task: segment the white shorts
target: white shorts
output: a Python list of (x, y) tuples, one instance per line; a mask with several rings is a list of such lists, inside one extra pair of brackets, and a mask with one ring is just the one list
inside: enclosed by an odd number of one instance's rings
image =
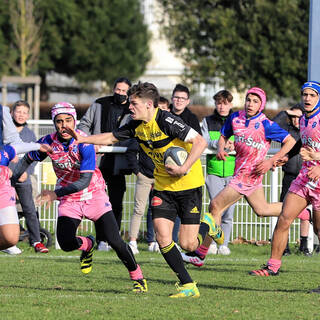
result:
[(0, 211), (0, 226), (10, 224), (19, 224), (19, 221), (17, 211), (15, 206), (8, 206), (10, 207), (1, 208)]

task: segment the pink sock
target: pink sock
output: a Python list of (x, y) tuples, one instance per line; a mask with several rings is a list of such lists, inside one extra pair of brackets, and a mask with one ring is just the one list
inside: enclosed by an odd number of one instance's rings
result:
[(267, 263), (267, 264), (269, 268), (270, 269), (274, 272), (276, 273), (280, 268), (281, 266), (281, 260), (273, 259), (270, 258)]
[(200, 256), (202, 258), (203, 258), (207, 255), (208, 251), (209, 248), (208, 248), (203, 245), (199, 245), (201, 246), (197, 248), (195, 252), (196, 252), (196, 254)]
[(89, 251), (92, 247), (92, 242), (89, 238), (80, 236), (76, 237), (79, 238), (80, 238), (82, 242), (82, 244), (78, 250), (87, 251)]
[(309, 220), (310, 218), (310, 213), (308, 209), (306, 207), (303, 211), (302, 210), (298, 216), (299, 219), (304, 220)]
[(129, 271), (130, 279), (133, 280), (143, 279), (143, 276), (142, 271), (139, 265), (137, 265), (137, 269), (133, 271)]

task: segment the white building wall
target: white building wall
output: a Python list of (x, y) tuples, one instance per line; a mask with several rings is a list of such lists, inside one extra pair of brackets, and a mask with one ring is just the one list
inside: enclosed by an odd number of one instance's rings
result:
[(159, 22), (162, 15), (161, 8), (157, 0), (142, 0), (141, 6), (145, 19), (145, 21), (151, 34), (150, 50), (152, 55), (151, 59), (147, 66), (145, 73), (138, 80), (152, 82), (157, 86), (162, 96), (170, 97), (170, 96), (174, 87), (177, 83), (181, 82), (181, 78), (184, 68), (182, 61), (172, 52), (169, 49), (169, 45), (163, 34), (161, 34), (161, 29)]

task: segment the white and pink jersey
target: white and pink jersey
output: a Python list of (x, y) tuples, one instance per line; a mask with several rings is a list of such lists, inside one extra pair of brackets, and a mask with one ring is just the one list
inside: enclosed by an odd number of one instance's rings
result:
[[(58, 200), (71, 201), (82, 201), (92, 199), (95, 192), (105, 190), (106, 187), (105, 182), (100, 171), (96, 166), (96, 158), (94, 146), (89, 144), (76, 144), (72, 138), (68, 144), (64, 144), (58, 140), (58, 136), (56, 132), (39, 139), (39, 143), (43, 143), (48, 144), (52, 147), (53, 151), (52, 153), (43, 153), (39, 151), (33, 151), (28, 154), (31, 159), (35, 161), (43, 161), (48, 156), (52, 159), (53, 168), (58, 179), (56, 189), (67, 186), (80, 179), (80, 173), (87, 172), (93, 172), (91, 181), (88, 187), (75, 193), (63, 196)], [(86, 134), (79, 130), (76, 131), (85, 136)]]
[[(300, 135), (302, 144), (302, 148), (307, 146), (312, 148), (315, 152), (320, 152), (320, 109), (308, 119), (303, 115), (300, 120)], [(305, 186), (312, 190), (316, 190), (320, 192), (319, 180), (315, 182), (309, 180), (307, 175), (308, 171), (308, 168), (315, 166), (320, 166), (320, 161), (312, 160), (314, 161), (304, 161), (301, 169), (298, 176), (295, 181), (295, 182)]]
[(233, 177), (245, 185), (256, 186), (262, 183), (263, 176), (256, 176), (253, 171), (258, 162), (265, 159), (267, 153), (270, 147), (271, 140), (277, 141), (282, 143), (289, 134), (276, 123), (270, 120), (262, 113), (248, 119), (244, 110), (241, 110), (230, 115), (221, 130), (222, 135), (228, 138), (234, 134), (234, 139), (236, 155), (234, 176)]
[(0, 209), (8, 207), (15, 207), (16, 203), (15, 194), (15, 189), (11, 185), (10, 176), (11, 178), (11, 171), (8, 167), (11, 160), (15, 157), (16, 153), (15, 149), (9, 145), (5, 145), (0, 148)]

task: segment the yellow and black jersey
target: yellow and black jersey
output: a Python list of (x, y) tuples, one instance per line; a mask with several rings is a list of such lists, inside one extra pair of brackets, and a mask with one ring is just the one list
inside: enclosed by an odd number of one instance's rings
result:
[(164, 153), (169, 147), (178, 146), (185, 148), (189, 153), (193, 145), (184, 141), (191, 127), (187, 125), (178, 117), (169, 112), (157, 109), (151, 121), (147, 123), (142, 121), (134, 120), (114, 131), (113, 134), (118, 140), (124, 140), (130, 138), (135, 137), (143, 150), (153, 161), (155, 165), (154, 173), (155, 183), (154, 189), (161, 191), (165, 190), (170, 191), (181, 191), (201, 187), (204, 183), (204, 179), (200, 159), (195, 162), (191, 168), (188, 174), (182, 177), (173, 177), (169, 175), (165, 169), (163, 158)]

